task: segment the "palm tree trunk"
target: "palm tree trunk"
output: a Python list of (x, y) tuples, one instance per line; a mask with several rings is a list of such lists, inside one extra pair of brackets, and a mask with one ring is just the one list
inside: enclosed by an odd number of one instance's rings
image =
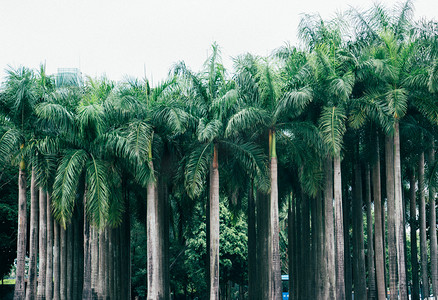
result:
[(18, 224), (17, 247), (17, 258), (16, 279), (14, 293), (14, 299), (19, 300), (24, 299), (25, 295), (25, 279), (24, 275), (25, 271), (25, 258), (26, 254), (27, 234), (27, 212), (26, 189), (26, 185), (25, 164), (23, 160), (20, 163), (18, 179)]
[(327, 156), (324, 167), (325, 173), (324, 202), (324, 220), (325, 224), (324, 229), (325, 268), (326, 277), (325, 275), (324, 294), (324, 300), (333, 299), (337, 299), (336, 288), (336, 276), (335, 253), (334, 221), (333, 216), (333, 162), (331, 158)]
[(67, 258), (66, 265), (67, 270), (66, 279), (66, 293), (67, 299), (74, 299), (73, 296), (73, 282), (74, 278), (73, 274), (74, 252), (74, 244), (73, 240), (74, 240), (73, 236), (74, 232), (73, 224), (71, 223), (70, 223), (66, 231), (67, 243), (67, 255), (66, 260)]
[(39, 269), (38, 284), (37, 299), (45, 299), (46, 295), (45, 293), (46, 271), (47, 246), (47, 202), (46, 193), (41, 186), (39, 189), (39, 208), (40, 206), (39, 215)]
[(417, 239), (417, 223), (416, 216), (417, 212), (416, 205), (416, 195), (415, 186), (416, 182), (414, 169), (410, 174), (410, 227), (411, 249), (411, 255), (412, 277), (412, 285), (411, 300), (419, 300), (419, 283), (418, 262)]
[(429, 287), (427, 267), (427, 250), (426, 217), (425, 201), (424, 186), (424, 153), (421, 153), (420, 158), (418, 164), (418, 173), (420, 205), (419, 204), (420, 236), (420, 247), (421, 267), (422, 289), (424, 297), (429, 297)]
[(258, 270), (257, 278), (258, 286), (257, 298), (256, 299), (260, 300), (269, 299), (269, 279), (270, 265), (268, 255), (269, 222), (269, 209), (267, 196), (260, 191), (258, 189), (256, 194), (257, 216), (257, 235), (256, 240), (257, 244)]
[(92, 270), (91, 247), (90, 233), (91, 229), (90, 224), (86, 215), (86, 193), (85, 191), (84, 198), (84, 208), (83, 212), (84, 224), (83, 230), (84, 232), (84, 271), (83, 278), (84, 276), (83, 289), (83, 299), (90, 300), (92, 299), (92, 292), (91, 277)]
[(99, 287), (99, 235), (97, 229), (92, 226), (90, 227), (92, 238), (90, 245), (91, 249), (91, 281), (92, 299), (94, 300), (98, 299)]
[(324, 256), (323, 245), (324, 241), (323, 214), (323, 200), (322, 196), (317, 196), (317, 203), (316, 207), (317, 211), (317, 218), (316, 216), (317, 226), (318, 238), (316, 246), (317, 246), (317, 285), (318, 289), (316, 299), (323, 299), (324, 285), (324, 277), (325, 273), (324, 268), (325, 267), (324, 262)]
[[(351, 253), (350, 254), (351, 247), (351, 243), (350, 230), (351, 208), (352, 204), (349, 197), (343, 197), (343, 211), (344, 233), (345, 231), (344, 238), (344, 256), (345, 262), (344, 260), (345, 276), (345, 300), (352, 300), (353, 275), (353, 271)], [(347, 193), (344, 194), (347, 195)]]
[(278, 203), (278, 179), (276, 145), (276, 138), (275, 131), (271, 130), (269, 135), (270, 163), (270, 188), (271, 186), (270, 195), (270, 231), (269, 229), (270, 251), (269, 256), (271, 257), (272, 269), (270, 281), (271, 281), (271, 286), (270, 299), (282, 299), (281, 264), (279, 241), (279, 226)]
[[(437, 235), (436, 224), (436, 211), (435, 188), (431, 186), (429, 190), (430, 208), (430, 249), (431, 271), (432, 291), (434, 296), (437, 297), (438, 295), (438, 254)], [(431, 146), (429, 153), (429, 163), (430, 167), (434, 166), (435, 162), (435, 155), (434, 142), (432, 139)]]
[[(301, 245), (302, 252), (303, 276), (302, 286), (303, 294), (303, 298), (307, 299), (311, 298), (310, 294), (311, 290), (311, 266), (310, 257), (311, 247), (310, 242), (311, 244), (310, 235), (310, 217), (309, 200), (306, 196), (302, 190), (301, 194), (302, 212), (302, 225), (301, 223), (302, 231), (302, 238), (303, 242)], [(281, 273), (280, 276), (281, 279)]]
[[(295, 272), (293, 272), (294, 268), (294, 252), (293, 250), (295, 246), (294, 240), (293, 235), (294, 237), (294, 231), (295, 229), (293, 216), (294, 214), (292, 205), (293, 199), (292, 194), (287, 198), (288, 204), (288, 257), (289, 283), (288, 287), (289, 291), (289, 299), (293, 299), (292, 294), (293, 293), (295, 289), (293, 284), (294, 282), (293, 277), (295, 274)], [(255, 299), (255, 297), (251, 298), (250, 296), (249, 299)], [(248, 271), (249, 273), (249, 268)]]
[(344, 234), (343, 223), (342, 200), (342, 194), (341, 171), (341, 164), (340, 153), (337, 153), (334, 157), (334, 192), (335, 214), (335, 229), (336, 237), (335, 235), (336, 243), (336, 299), (341, 300), (345, 299), (345, 293), (344, 270)]
[(83, 269), (84, 265), (83, 256), (84, 252), (83, 229), (84, 223), (83, 219), (82, 206), (83, 206), (81, 202), (79, 202), (76, 207), (73, 226), (74, 227), (73, 242), (74, 247), (73, 268), (73, 299), (82, 299), (83, 283), (83, 277), (84, 271)]
[(54, 284), (54, 288), (53, 299), (56, 300), (60, 300), (60, 278), (61, 274), (60, 269), (60, 230), (61, 230), (58, 222), (54, 221), (54, 248), (53, 262)]
[(98, 249), (99, 255), (99, 278), (98, 282), (99, 286), (98, 291), (98, 299), (101, 300), (105, 300), (104, 296), (105, 292), (105, 274), (106, 270), (105, 263), (105, 246), (106, 242), (105, 237), (105, 229), (101, 229), (99, 235), (99, 251)]
[(405, 228), (404, 221), (404, 210), (402, 190), (401, 160), (400, 155), (400, 147), (399, 124), (398, 120), (395, 124), (394, 137), (394, 188), (395, 192), (394, 197), (395, 197), (396, 219), (396, 238), (397, 248), (398, 268), (398, 272), (399, 294), (401, 300), (408, 300), (407, 289), (405, 253), (405, 236), (404, 232)]
[(374, 154), (374, 158), (372, 164), (372, 176), (373, 196), (375, 213), (374, 214), (375, 222), (374, 226), (375, 242), (375, 261), (376, 271), (377, 293), (377, 299), (382, 300), (386, 299), (385, 271), (384, 264), (385, 266), (384, 251), (385, 247), (384, 246), (383, 238), (384, 218), (382, 212), (381, 189), (380, 164), (380, 157), (379, 142), (378, 133), (376, 132), (375, 136), (376, 138), (375, 143)]
[(115, 299), (114, 294), (115, 293), (114, 286), (114, 234), (114, 228), (108, 228), (108, 232), (109, 236), (108, 240), (109, 244), (108, 267), (107, 279), (108, 277), (109, 286), (108, 291), (109, 289), (109, 299)]
[(39, 206), (37, 194), (35, 184), (35, 172), (34, 167), (32, 167), (30, 193), (31, 198), (30, 227), (30, 231), (29, 254), (30, 258), (28, 274), (28, 282), (26, 292), (26, 299), (31, 300), (35, 299), (37, 288), (37, 265), (38, 243), (38, 222)]
[(367, 164), (365, 174), (365, 193), (367, 209), (367, 252), (368, 274), (368, 299), (372, 300), (376, 299), (376, 291), (375, 270), (374, 257), (373, 234), (373, 224), (371, 196), (371, 177), (369, 164)]
[(62, 300), (66, 300), (67, 298), (67, 232), (65, 228), (59, 225), (60, 229), (60, 299)]
[(395, 219), (396, 209), (395, 205), (394, 184), (394, 147), (393, 143), (394, 139), (392, 137), (386, 136), (385, 141), (385, 153), (386, 175), (387, 204), (388, 210), (388, 238), (387, 236), (388, 243), (389, 265), (389, 277), (390, 295), (390, 299), (398, 299), (397, 282), (397, 253)]
[(46, 279), (45, 290), (46, 298), (51, 300), (53, 297), (53, 239), (54, 241), (53, 217), (51, 211), (51, 196), (49, 192), (46, 192), (47, 200), (47, 209), (46, 207), (47, 213), (47, 249), (46, 272)]
[(253, 179), (251, 179), (250, 187), (248, 195), (248, 248), (248, 295), (249, 299), (256, 299), (256, 289), (257, 283), (256, 279), (257, 269), (256, 244), (256, 234), (255, 211), (254, 193), (253, 186)]
[[(354, 169), (355, 179), (355, 185), (356, 189), (355, 196), (353, 200), (353, 216), (354, 258), (354, 275), (355, 299), (363, 300), (367, 299), (366, 283), (365, 258), (364, 240), (363, 231), (363, 222), (362, 205), (363, 201), (362, 196), (362, 179), (360, 163), (356, 161)], [(359, 160), (358, 156), (356, 159)]]
[[(164, 276), (162, 266), (162, 252), (163, 242), (161, 232), (162, 234), (162, 225), (159, 221), (159, 206), (157, 185), (156, 181), (151, 180), (148, 185), (147, 190), (147, 275), (148, 279), (147, 284), (148, 293), (147, 300), (161, 300), (164, 296)], [(152, 161), (150, 163), (150, 170), (154, 170)]]
[(214, 150), (213, 159), (210, 170), (210, 186), (209, 217), (210, 223), (209, 235), (210, 239), (209, 252), (209, 264), (210, 268), (209, 281), (210, 283), (209, 288), (210, 300), (219, 300), (219, 181), (218, 158), (218, 145), (214, 144)]

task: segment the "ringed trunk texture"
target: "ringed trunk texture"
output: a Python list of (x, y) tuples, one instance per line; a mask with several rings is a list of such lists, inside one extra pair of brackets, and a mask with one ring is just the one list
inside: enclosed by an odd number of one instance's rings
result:
[(411, 255), (412, 277), (412, 287), (411, 300), (420, 300), (419, 297), (420, 290), (419, 287), (418, 256), (417, 245), (417, 221), (416, 216), (417, 212), (416, 205), (416, 195), (415, 186), (416, 182), (414, 170), (411, 171), (410, 178), (410, 227), (411, 249)]
[(400, 147), (399, 124), (398, 120), (395, 124), (394, 137), (394, 178), (395, 194), (396, 221), (396, 241), (397, 247), (398, 269), (398, 273), (399, 295), (401, 300), (406, 300), (408, 299), (406, 279), (406, 265), (405, 258), (406, 260), (405, 249), (405, 237), (404, 214), (404, 210), (402, 190), (401, 160), (400, 155)]
[(30, 231), (29, 254), (30, 258), (28, 274), (28, 282), (26, 292), (26, 299), (31, 300), (35, 299), (36, 295), (37, 287), (37, 265), (38, 243), (38, 222), (39, 206), (36, 188), (35, 185), (35, 171), (32, 167), (30, 193), (31, 198), (30, 225)]
[(37, 299), (45, 299), (46, 297), (45, 289), (46, 275), (46, 269), (47, 247), (47, 202), (46, 193), (41, 186), (39, 189), (39, 208), (40, 206), (39, 215), (39, 269), (38, 284)]
[(67, 299), (73, 299), (73, 272), (74, 250), (74, 244), (73, 240), (74, 240), (73, 234), (74, 234), (74, 227), (72, 223), (70, 223), (69, 226), (66, 231), (67, 241), (67, 261), (66, 265), (67, 270), (66, 291)]
[[(435, 189), (431, 186), (429, 190), (430, 191), (429, 195), (430, 207), (430, 245), (431, 275), (432, 287), (433, 295), (438, 296), (438, 259), (437, 230), (433, 229), (438, 227), (436, 227), (436, 210)], [(429, 164), (431, 168), (435, 163), (435, 158), (434, 141), (431, 142), (431, 147), (429, 151)]]
[(385, 153), (386, 175), (386, 181), (388, 216), (388, 234), (387, 241), (388, 245), (389, 261), (389, 279), (390, 295), (390, 299), (398, 299), (397, 282), (397, 255), (395, 214), (396, 214), (395, 200), (394, 189), (395, 188), (394, 181), (394, 141), (393, 137), (386, 136), (385, 141)]
[[(287, 198), (288, 204), (288, 255), (289, 261), (288, 259), (289, 281), (289, 298), (292, 299), (293, 297), (292, 293), (294, 293), (294, 287), (293, 283), (294, 283), (293, 277), (295, 272), (293, 272), (294, 268), (294, 250), (293, 250), (295, 246), (294, 243), (294, 229), (295, 229), (293, 216), (294, 214), (292, 205), (293, 199), (292, 194)], [(248, 297), (251, 299), (255, 299), (255, 296), (254, 298)], [(248, 269), (248, 274), (250, 271), (248, 267)]]
[(219, 247), (219, 181), (218, 158), (218, 147), (215, 143), (214, 150), (213, 159), (210, 170), (210, 181), (209, 222), (210, 220), (209, 237), (210, 241), (209, 248), (209, 286), (210, 300), (219, 300)]
[(46, 200), (47, 206), (47, 250), (46, 271), (46, 275), (45, 290), (46, 298), (51, 300), (53, 297), (53, 252), (54, 230), (53, 217), (51, 211), (51, 196), (49, 192), (46, 192), (47, 202)]
[(333, 162), (331, 158), (327, 156), (324, 167), (325, 171), (324, 203), (324, 220), (325, 224), (324, 229), (324, 239), (325, 263), (324, 261), (326, 277), (325, 275), (324, 294), (323, 300), (333, 299), (337, 299), (336, 290), (336, 278), (335, 255), (334, 221), (333, 216)]
[(427, 267), (427, 245), (426, 222), (425, 195), (424, 186), (424, 153), (421, 153), (420, 158), (418, 164), (419, 197), (420, 197), (419, 209), (420, 231), (420, 247), (421, 267), (422, 289), (424, 297), (429, 297), (429, 287)]
[(372, 163), (372, 178), (373, 196), (375, 213), (374, 214), (375, 221), (374, 225), (375, 243), (375, 261), (376, 271), (377, 293), (377, 300), (386, 300), (385, 272), (385, 262), (384, 253), (385, 249), (383, 240), (384, 216), (382, 212), (381, 189), (380, 164), (380, 158), (379, 141), (378, 134), (376, 131), (376, 136), (374, 152), (374, 159)]
[[(148, 277), (147, 286), (148, 291), (147, 300), (160, 300), (164, 299), (164, 276), (162, 266), (163, 257), (162, 256), (163, 247), (162, 230), (162, 224), (160, 224), (159, 212), (158, 193), (156, 181), (152, 181), (148, 184), (147, 191), (147, 279)], [(150, 167), (153, 171), (153, 163), (150, 161)]]
[(371, 179), (370, 168), (367, 164), (365, 174), (365, 193), (367, 209), (367, 235), (368, 239), (367, 244), (367, 252), (368, 274), (368, 299), (372, 300), (376, 299), (376, 289), (374, 256), (373, 233), (373, 215), (371, 199)]
[(345, 293), (344, 270), (344, 235), (343, 222), (342, 199), (342, 194), (341, 171), (341, 165), (340, 152), (334, 156), (334, 192), (335, 214), (335, 229), (336, 237), (335, 235), (336, 243), (336, 299), (341, 300), (345, 299)]
[(25, 279), (24, 275), (25, 269), (26, 243), (27, 245), (27, 212), (26, 189), (26, 176), (24, 168), (24, 162), (21, 160), (18, 178), (18, 225), (17, 248), (17, 260), (16, 277), (16, 281), (14, 289), (14, 299), (19, 300), (24, 299), (25, 295)]

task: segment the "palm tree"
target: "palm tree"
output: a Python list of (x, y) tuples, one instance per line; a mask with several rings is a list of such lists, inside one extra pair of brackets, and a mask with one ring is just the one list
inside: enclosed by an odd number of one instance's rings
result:
[(9, 129), (2, 134), (0, 141), (0, 149), (2, 164), (6, 163), (11, 157), (11, 155), (16, 155), (14, 161), (18, 162), (19, 167), (18, 184), (18, 227), (17, 250), (17, 260), (16, 281), (14, 295), (14, 299), (22, 299), (25, 297), (24, 282), (24, 274), (27, 234), (26, 191), (26, 162), (28, 159), (27, 143), (34, 119), (34, 107), (37, 100), (35, 86), (35, 77), (32, 71), (23, 67), (21, 67), (15, 70), (11, 69), (7, 70), (6, 82), (4, 86), (3, 97), (1, 97), (2, 105), (1, 109), (3, 114), (8, 120)]

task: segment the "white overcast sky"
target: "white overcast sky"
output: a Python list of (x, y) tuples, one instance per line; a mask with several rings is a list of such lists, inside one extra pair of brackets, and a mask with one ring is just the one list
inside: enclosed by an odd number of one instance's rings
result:
[[(155, 83), (164, 79), (170, 67), (177, 61), (184, 60), (191, 69), (198, 71), (206, 58), (211, 43), (216, 40), (221, 48), (225, 66), (231, 68), (230, 58), (246, 52), (265, 56), (286, 42), (296, 44), (297, 28), (301, 13), (319, 13), (325, 18), (332, 17), (338, 11), (344, 11), (350, 6), (367, 9), (375, 1), (369, 0), (273, 0), (269, 1), (249, 0), (168, 0), (144, 1), (51, 0), (28, 1), (14, 0), (0, 0), (0, 78), (3, 82), (4, 70), (8, 65), (15, 67), (22, 65), (36, 69), (40, 63), (46, 63), (48, 73), (55, 73), (59, 67), (79, 67), (83, 73), (94, 77), (104, 75), (115, 80), (121, 80), (125, 75), (144, 78), (144, 74)], [(424, 16), (430, 19), (437, 19), (438, 7), (438, 0), (415, 0), (415, 19)], [(382, 0), (386, 6), (391, 7), (398, 1), (392, 0)]]

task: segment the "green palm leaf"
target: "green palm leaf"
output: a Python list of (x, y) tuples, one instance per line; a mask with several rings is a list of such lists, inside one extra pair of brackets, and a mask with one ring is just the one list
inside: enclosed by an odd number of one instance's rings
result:
[(209, 144), (199, 146), (192, 151), (188, 157), (186, 164), (184, 175), (185, 179), (185, 185), (188, 195), (192, 198), (199, 196), (204, 189), (205, 185), (206, 176), (209, 170), (209, 164), (211, 160), (213, 146), (210, 142)]
[(338, 154), (342, 147), (343, 136), (346, 130), (345, 123), (346, 116), (345, 115), (345, 110), (341, 107), (337, 107), (324, 107), (322, 111), (321, 116), (319, 120), (319, 126), (324, 144), (325, 144), (332, 155)]
[(67, 224), (70, 220), (73, 214), (75, 199), (79, 182), (80, 176), (88, 159), (88, 154), (83, 150), (69, 150), (63, 157), (59, 166), (58, 166), (53, 188), (52, 201), (53, 199), (53, 205), (52, 209), (55, 217), (65, 229)]

